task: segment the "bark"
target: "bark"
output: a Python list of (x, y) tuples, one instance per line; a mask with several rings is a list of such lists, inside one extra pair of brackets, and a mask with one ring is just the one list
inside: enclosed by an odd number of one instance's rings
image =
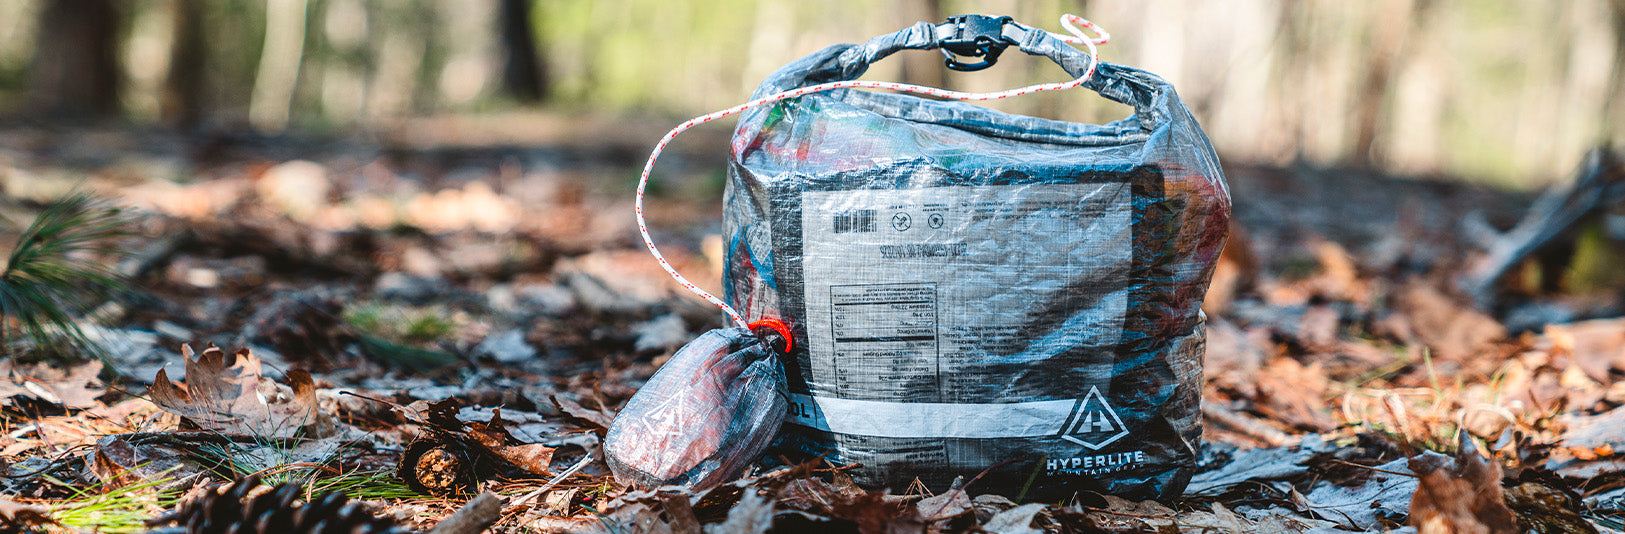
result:
[[(939, 87), (946, 88), (947, 81), (944, 75), (945, 67), (943, 57), (935, 51), (926, 52), (908, 52), (895, 56), (901, 63), (899, 78), (900, 82), (929, 87)], [(903, 20), (904, 24), (920, 21), (941, 22), (946, 18), (942, 13), (940, 0), (894, 0), (895, 8), (904, 13)]]
[(538, 48), (532, 22), (531, 0), (502, 0), (500, 8), (501, 44), (505, 54), (503, 73), (503, 86), (510, 96), (522, 102), (532, 103), (540, 101), (546, 95), (548, 83), (545, 61)]
[(120, 11), (114, 0), (51, 0), (46, 3), (39, 16), (38, 39), (30, 70), (29, 96), (30, 108), (34, 113), (55, 117), (102, 118), (118, 114), (120, 101), (117, 52)]
[(174, 23), (172, 44), (170, 51), (169, 71), (163, 85), (160, 103), (160, 116), (163, 122), (175, 127), (188, 128), (195, 126), (201, 121), (207, 103), (203, 102), (204, 68), (207, 58), (203, 28), (203, 0), (172, 0), (171, 6)]
[(1371, 22), (1374, 27), (1368, 60), (1358, 89), (1354, 112), (1354, 132), (1350, 163), (1360, 167), (1369, 167), (1381, 158), (1376, 151), (1376, 137), (1383, 120), (1382, 114), (1386, 109), (1397, 59), (1414, 29), (1424, 17), (1430, 0), (1391, 0), (1379, 3)]
[(260, 57), (249, 109), (250, 119), (255, 127), (268, 132), (280, 132), (288, 123), (299, 72), (303, 61), (305, 34), (308, 12), (308, 0), (270, 0), (267, 4), (266, 34)]

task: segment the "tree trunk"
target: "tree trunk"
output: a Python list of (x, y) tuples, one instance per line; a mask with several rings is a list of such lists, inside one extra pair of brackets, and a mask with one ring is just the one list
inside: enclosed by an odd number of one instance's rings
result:
[[(945, 67), (942, 56), (935, 51), (906, 53), (898, 56), (901, 60), (900, 82), (930, 87), (944, 87), (947, 81), (944, 75)], [(940, 0), (894, 0), (896, 9), (902, 14), (902, 24), (910, 24), (916, 21), (941, 22), (946, 18), (942, 13)]]
[(531, 18), (531, 0), (501, 0), (499, 20), (501, 27), (501, 46), (505, 53), (503, 76), (503, 88), (514, 98), (522, 102), (531, 103), (540, 101), (546, 93), (548, 83), (544, 59), (538, 51)]
[(36, 46), (30, 70), (29, 97), (30, 109), (35, 113), (54, 117), (103, 118), (117, 114), (120, 108), (117, 50), (120, 13), (114, 0), (48, 0), (40, 13)]
[(1615, 55), (1612, 69), (1609, 89), (1604, 98), (1604, 136), (1608, 142), (1619, 142), (1625, 134), (1621, 129), (1620, 121), (1625, 119), (1625, 80), (1625, 0), (1614, 0), (1610, 3), (1611, 23), (1615, 41)]
[(1369, 22), (1375, 27), (1365, 71), (1357, 89), (1354, 111), (1354, 132), (1350, 163), (1362, 167), (1369, 167), (1380, 158), (1376, 151), (1376, 138), (1392, 85), (1392, 78), (1397, 59), (1414, 28), (1425, 16), (1430, 0), (1391, 0), (1377, 3), (1376, 12)]
[(160, 103), (160, 116), (162, 121), (172, 126), (185, 129), (198, 125), (202, 118), (206, 104), (203, 100), (204, 68), (207, 58), (202, 20), (203, 16), (202, 0), (172, 0), (173, 38), (170, 53), (169, 70), (162, 89)]
[(293, 98), (303, 58), (308, 9), (308, 0), (270, 0), (267, 4), (266, 34), (260, 56), (249, 107), (250, 122), (258, 129), (272, 133), (281, 132), (289, 122)]

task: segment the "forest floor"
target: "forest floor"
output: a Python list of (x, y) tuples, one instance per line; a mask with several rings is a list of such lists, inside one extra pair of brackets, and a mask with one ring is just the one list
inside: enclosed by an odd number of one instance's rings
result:
[[(719, 313), (669, 280), (639, 242), (629, 203), (636, 167), (653, 136), (526, 145), (493, 138), (459, 144), (423, 134), (329, 141), (224, 136), (180, 137), (155, 131), (0, 129), (0, 213), (13, 237), (49, 199), (81, 186), (144, 213), (119, 265), (132, 277), (131, 292), (97, 310), (83, 326), (107, 353), (96, 361), (11, 357), (0, 375), (0, 521), (58, 531), (141, 531), (145, 521), (188, 502), (219, 499), (218, 485), (245, 475), (306, 485), (302, 497), (340, 489), (410, 529), (427, 531), (483, 490), (503, 498), (492, 532), (930, 531), (1099, 532), (1585, 531), (1625, 530), (1625, 304), (1609, 217), (1559, 236), (1477, 306), (1456, 287), (1485, 255), (1462, 221), (1511, 228), (1537, 196), (1442, 180), (1404, 179), (1345, 169), (1229, 167), (1236, 223), (1208, 298), (1204, 453), (1186, 495), (1165, 504), (1083, 493), (1065, 502), (1028, 502), (967, 487), (863, 489), (826, 463), (762, 470), (697, 495), (672, 488), (644, 492), (616, 482), (603, 462), (599, 441), (617, 410), (676, 348), (721, 323)], [(647, 214), (672, 264), (709, 289), (720, 285), (721, 143), (714, 138), (668, 157)], [(486, 466), (472, 472), (422, 473), (437, 449)]]

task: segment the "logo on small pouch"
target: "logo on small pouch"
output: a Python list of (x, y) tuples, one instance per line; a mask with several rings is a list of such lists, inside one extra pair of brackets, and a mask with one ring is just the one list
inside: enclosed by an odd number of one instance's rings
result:
[(1097, 388), (1092, 386), (1087, 396), (1077, 403), (1063, 428), (1060, 437), (1093, 450), (1097, 450), (1129, 434), (1122, 421)]
[(905, 231), (909, 229), (912, 223), (911, 216), (905, 212), (897, 212), (892, 219), (892, 226), (898, 231)]

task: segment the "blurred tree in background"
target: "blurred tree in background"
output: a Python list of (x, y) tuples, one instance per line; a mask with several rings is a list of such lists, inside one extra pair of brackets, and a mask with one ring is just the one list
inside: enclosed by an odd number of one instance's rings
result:
[(27, 91), (27, 109), (42, 116), (75, 117), (102, 117), (117, 113), (119, 109), (119, 81), (116, 56), (118, 47), (120, 12), (114, 0), (85, 0), (81, 1), (58, 1), (45, 3), (38, 16), (36, 45), (29, 68)]
[[(1264, 162), (1368, 165), (1398, 173), (1467, 175), (1531, 187), (1564, 176), (1588, 146), (1618, 140), (1625, 113), (1625, 0), (1465, 0), (1451, 3), (1432, 0), (1233, 0), (959, 1), (937, 0), (711, 0), (11, 0), (0, 3), (0, 119), (28, 124), (105, 119), (212, 131), (253, 128), (270, 134), (288, 129), (328, 133), (393, 131), (421, 126), (410, 118), (507, 116), (514, 131), (542, 128), (535, 115), (659, 115), (662, 122), (739, 103), (774, 68), (823, 46), (864, 38), (963, 11), (1006, 15), (1053, 30), (1057, 14), (1077, 11), (1113, 31), (1115, 40), (1101, 50), (1106, 59), (1148, 69), (1175, 82), (1225, 156)], [(979, 91), (1057, 80), (1059, 69), (1013, 54), (998, 68), (975, 74), (946, 73), (935, 54), (917, 51), (880, 64), (867, 76)], [(1125, 114), (1125, 108), (1075, 93), (1037, 95), (991, 104), (998, 109), (1074, 120), (1109, 121)]]

